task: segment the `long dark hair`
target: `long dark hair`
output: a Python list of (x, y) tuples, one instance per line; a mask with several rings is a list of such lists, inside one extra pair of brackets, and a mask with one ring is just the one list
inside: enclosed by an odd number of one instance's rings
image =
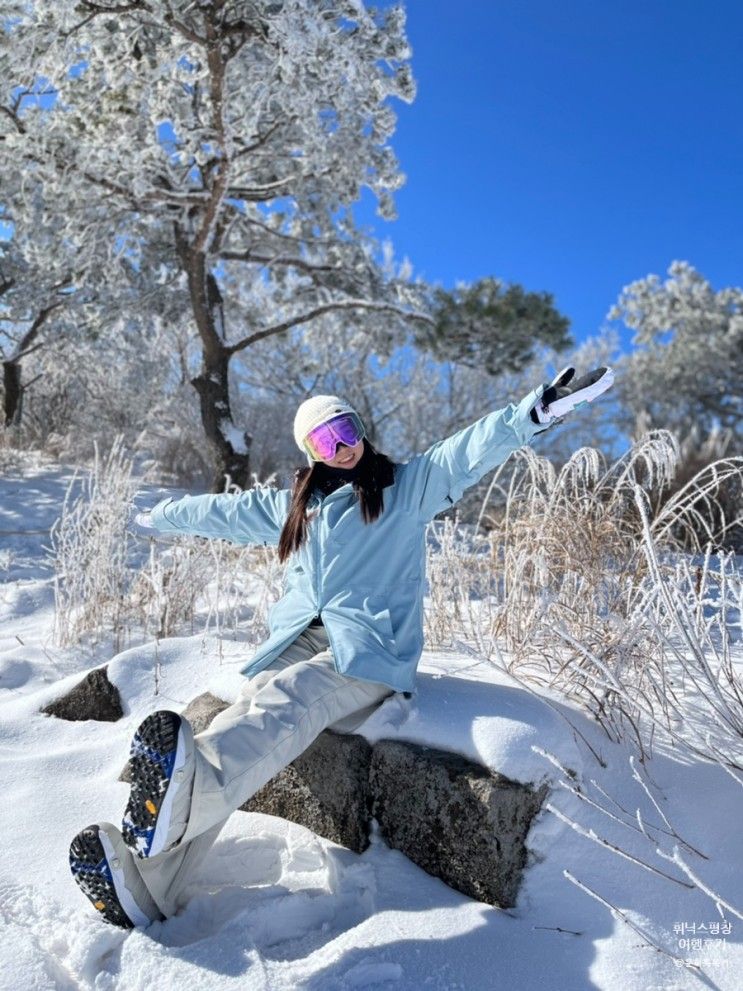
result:
[[(284, 562), (292, 553), (300, 548), (307, 536), (307, 505), (316, 485), (328, 476), (328, 469), (324, 462), (314, 462), (311, 467), (298, 468), (295, 473), (292, 491), (292, 502), (279, 539), (278, 554), (280, 562)], [(377, 519), (384, 508), (383, 488), (393, 483), (395, 463), (383, 453), (376, 451), (368, 441), (364, 438), (364, 453), (359, 463), (359, 472), (353, 481), (353, 489), (357, 494), (364, 523), (370, 523)]]

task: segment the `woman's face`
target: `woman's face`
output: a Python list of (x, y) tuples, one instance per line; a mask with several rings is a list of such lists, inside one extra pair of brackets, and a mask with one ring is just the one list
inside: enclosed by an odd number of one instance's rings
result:
[(336, 468), (349, 469), (354, 467), (359, 461), (363, 454), (364, 446), (363, 439), (354, 446), (352, 448), (339, 443), (335, 455), (331, 460), (323, 460), (326, 465)]

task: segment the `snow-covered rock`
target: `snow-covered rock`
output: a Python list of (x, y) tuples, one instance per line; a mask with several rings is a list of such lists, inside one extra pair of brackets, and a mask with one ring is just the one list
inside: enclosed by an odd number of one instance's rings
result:
[[(526, 835), (549, 789), (516, 782), (461, 755), (400, 740), (379, 740), (372, 745), (361, 735), (325, 732), (299, 757), (246, 802), (240, 809), (286, 818), (360, 854), (368, 848), (373, 818), (377, 820), (383, 839), (429, 873), (467, 895), (505, 908), (514, 904), (526, 858)], [(63, 708), (82, 696), (86, 712), (98, 712), (115, 690), (105, 676), (105, 668), (91, 672), (54, 706)], [(198, 734), (229, 704), (207, 692), (192, 700), (182, 712)], [(96, 689), (102, 694), (100, 706), (94, 703)], [(129, 781), (128, 764), (119, 778)], [(100, 718), (75, 715), (64, 718)]]

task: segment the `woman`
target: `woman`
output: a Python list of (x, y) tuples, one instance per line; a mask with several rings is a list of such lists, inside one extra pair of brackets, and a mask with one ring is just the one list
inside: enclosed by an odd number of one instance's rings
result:
[(185, 718), (164, 709), (148, 716), (135, 733), (131, 748), (131, 791), (120, 831), (108, 822), (82, 829), (70, 846), (72, 875), (106, 921), (123, 927), (144, 926), (176, 912), (178, 894), (232, 812), (299, 755), (328, 727), (347, 732), (357, 727), (389, 694), (413, 691), (416, 666), (423, 647), (422, 619), (426, 523), (458, 501), (464, 490), (565, 413), (593, 399), (613, 383), (612, 370), (600, 368), (571, 385), (574, 369), (564, 369), (551, 384), (538, 387), (517, 406), (511, 405), (487, 415), (404, 464), (395, 464), (370, 444), (357, 411), (336, 396), (317, 395), (300, 404), (294, 423), (295, 440), (311, 466), (297, 471), (292, 490), (261, 488), (238, 493), (167, 499), (134, 520), (138, 535), (191, 534), (249, 544), (276, 545), (280, 560), (287, 562), (287, 592), (269, 613), (270, 636), (241, 671), (248, 677), (236, 702), (219, 714), (207, 730), (195, 736)]

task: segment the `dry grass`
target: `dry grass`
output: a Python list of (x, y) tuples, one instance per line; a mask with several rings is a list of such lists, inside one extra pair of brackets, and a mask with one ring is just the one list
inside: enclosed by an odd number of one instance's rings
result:
[[(570, 699), (593, 713), (611, 739), (629, 742), (639, 759), (629, 758), (634, 774), (657, 812), (660, 825), (651, 825), (638, 807), (633, 815), (593, 781), (581, 782), (553, 756), (538, 750), (564, 772), (559, 784), (577, 798), (647, 840), (646, 856), (629, 853), (622, 842), (611, 843), (548, 801), (545, 808), (590, 841), (673, 885), (705, 893), (723, 916), (743, 917), (741, 908), (724, 899), (706, 879), (710, 855), (692, 846), (678, 833), (650, 788), (649, 757), (660, 747), (682, 760), (714, 763), (743, 788), (743, 568), (732, 552), (712, 553), (726, 533), (740, 524), (742, 506), (728, 499), (743, 481), (743, 458), (730, 457), (709, 461), (680, 485), (675, 473), (679, 463), (688, 464), (671, 434), (659, 432), (641, 439), (621, 461), (607, 467), (596, 451), (581, 449), (559, 473), (529, 448), (523, 449), (507, 484), (500, 484), (507, 467), (496, 473), (476, 527), (466, 529), (449, 520), (434, 524), (428, 556), (431, 591), (426, 617), (428, 643), (443, 645), (461, 642), (467, 650), (506, 670), (529, 691)], [(648, 946), (703, 977), (702, 968), (669, 951), (596, 890), (564, 870), (567, 879), (606, 906)], [(599, 763), (602, 755), (580, 734)]]
[(149, 552), (143, 561), (144, 544), (129, 535), (125, 528), (134, 497), (143, 480), (132, 476), (132, 465), (119, 438), (105, 459), (96, 454), (94, 464), (82, 481), (76, 476), (70, 484), (59, 518), (52, 529), (51, 563), (55, 574), (55, 643), (64, 647), (87, 641), (112, 640), (117, 651), (143, 636), (158, 639), (189, 631), (221, 635), (239, 635), (258, 643), (267, 633), (267, 610), (278, 596), (283, 572), (272, 549), (235, 546), (227, 542), (183, 538), (168, 543), (150, 542)]
[[(707, 466), (664, 503), (652, 496), (672, 483), (680, 452), (674, 437), (663, 430), (644, 437), (619, 461), (607, 467), (598, 451), (581, 448), (559, 472), (529, 447), (516, 452), (517, 465), (504, 485), (505, 465), (495, 475), (479, 518), (480, 530), (467, 535), (450, 520), (438, 528), (437, 545), (429, 553), (431, 596), (425, 626), (431, 644), (450, 644), (458, 637), (492, 660), (505, 650), (509, 672), (589, 708), (614, 740), (630, 732), (644, 755), (659, 728), (677, 745), (707, 759), (720, 759), (731, 771), (743, 770), (740, 756), (743, 733), (741, 678), (731, 660), (733, 628), (740, 628), (742, 577), (731, 554), (712, 555), (710, 548), (721, 532), (740, 521), (720, 513), (714, 498), (721, 482), (742, 475), (743, 458), (730, 457)], [(699, 558), (684, 552), (690, 541)], [(699, 541), (700, 532), (710, 539), (706, 549)]]
[(96, 449), (93, 467), (81, 481), (77, 475), (70, 481), (60, 516), (51, 530), (51, 562), (55, 576), (55, 642), (61, 646), (69, 646), (79, 642), (87, 634), (108, 630), (113, 634), (117, 647), (121, 645), (121, 634), (127, 622), (127, 598), (130, 574), (127, 562), (127, 542), (122, 537), (137, 483), (132, 477), (132, 466), (119, 439), (104, 460)]

